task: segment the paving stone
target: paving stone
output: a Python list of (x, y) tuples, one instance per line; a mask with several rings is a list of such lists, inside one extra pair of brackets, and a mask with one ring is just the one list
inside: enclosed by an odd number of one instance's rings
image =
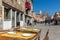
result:
[(43, 40), (44, 36), (45, 36), (48, 29), (49, 29), (49, 40), (60, 40), (60, 25), (52, 25), (48, 26), (50, 25), (41, 24), (37, 24), (34, 28), (37, 28), (42, 30), (41, 33), (41, 40)]

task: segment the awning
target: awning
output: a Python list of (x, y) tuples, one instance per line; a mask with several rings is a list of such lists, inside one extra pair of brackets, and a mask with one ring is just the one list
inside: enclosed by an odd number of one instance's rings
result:
[(29, 2), (26, 2), (25, 5), (26, 10), (27, 9), (31, 9), (31, 6)]

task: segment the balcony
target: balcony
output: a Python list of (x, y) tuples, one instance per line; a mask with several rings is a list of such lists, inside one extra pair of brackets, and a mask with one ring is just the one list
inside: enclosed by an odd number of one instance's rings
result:
[(24, 4), (23, 6), (24, 2), (21, 2), (21, 4), (17, 4), (19, 3), (15, 0), (3, 0), (3, 4), (4, 3), (8, 5), (17, 9), (23, 12), (24, 10)]

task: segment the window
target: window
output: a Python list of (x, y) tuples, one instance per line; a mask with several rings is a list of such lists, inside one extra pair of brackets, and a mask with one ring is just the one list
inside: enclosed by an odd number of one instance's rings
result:
[(26, 2), (30, 2), (32, 0), (26, 0)]
[(59, 15), (60, 17), (60, 12)]
[(20, 4), (20, 0), (14, 0), (19, 4)]
[(16, 0), (15, 0), (16, 2), (18, 1)]
[(9, 9), (4, 8), (4, 18), (5, 22), (6, 20), (10, 20), (10, 14)]
[(23, 14), (21, 14), (21, 20), (23, 20)]

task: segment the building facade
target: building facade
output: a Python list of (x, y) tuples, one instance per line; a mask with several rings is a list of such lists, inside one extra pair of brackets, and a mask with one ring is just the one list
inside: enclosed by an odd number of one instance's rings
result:
[[(31, 8), (29, 12), (28, 13), (30, 14), (26, 15), (26, 4), (25, 6), (27, 0), (0, 0), (0, 20), (1, 22), (0, 23), (3, 25), (0, 25), (0, 28), (3, 29), (11, 29), (11, 28), (24, 26), (26, 22), (24, 22), (28, 20), (27, 19), (29, 18), (29, 20), (31, 20), (30, 17), (31, 17), (30, 13), (31, 15), (31, 10), (32, 10)], [(31, 5), (29, 6), (33, 7), (32, 6), (31, 2), (33, 1), (30, 0), (29, 2)], [(25, 16), (29, 17), (28, 18), (25, 17)]]
[(35, 17), (34, 17), (37, 22), (41, 22), (45, 21), (44, 18), (45, 17), (41, 14), (35, 14)]
[(32, 0), (26, 0), (25, 5), (26, 10), (25, 17), (25, 23), (29, 22), (27, 21), (32, 22), (32, 18), (34, 18), (32, 16), (33, 12), (32, 14), (33, 6), (32, 7), (33, 3)]
[(55, 23), (53, 23), (57, 25), (58, 23), (60, 26), (60, 12), (55, 12), (55, 15), (53, 17)]
[(2, 0), (0, 0), (0, 26), (2, 26)]

